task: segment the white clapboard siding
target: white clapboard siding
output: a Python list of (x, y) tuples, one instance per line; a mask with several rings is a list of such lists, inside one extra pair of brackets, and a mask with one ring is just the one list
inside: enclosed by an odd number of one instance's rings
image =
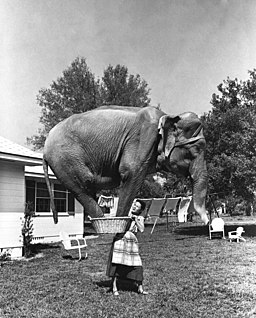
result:
[(18, 257), (22, 256), (22, 249), (23, 243), (21, 229), (22, 231), (22, 219), (24, 214), (25, 204), (25, 187), (24, 166), (20, 164), (9, 162), (0, 161), (0, 250), (10, 250), (11, 256), (14, 257)]
[(8, 162), (8, 163), (1, 161), (0, 164), (0, 213), (21, 213), (23, 216), (25, 205), (25, 183), (24, 170), (24, 166)]
[(78, 237), (83, 237), (84, 225), (83, 207), (79, 202), (75, 200), (75, 211), (74, 215), (64, 215), (60, 213), (58, 217), (58, 223), (54, 224), (52, 215), (34, 217), (33, 222), (33, 238), (32, 243), (44, 243), (59, 242), (59, 232), (63, 231), (71, 235)]
[(84, 229), (83, 226), (83, 214), (79, 213), (76, 213), (75, 216), (59, 216), (57, 225), (56, 223), (55, 225), (52, 216), (46, 217), (37, 217), (33, 219), (33, 243), (46, 243), (57, 242), (60, 240), (59, 235), (60, 232), (63, 231), (71, 235), (78, 237), (82, 237)]
[(0, 249), (3, 248), (7, 248), (22, 247), (23, 244), (22, 239), (22, 214), (20, 215), (17, 213), (0, 213)]

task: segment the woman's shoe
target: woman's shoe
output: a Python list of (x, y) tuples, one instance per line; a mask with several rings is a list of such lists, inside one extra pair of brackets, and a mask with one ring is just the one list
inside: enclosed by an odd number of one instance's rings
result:
[(114, 291), (113, 292), (114, 297), (115, 296), (119, 296), (119, 292), (116, 290)]
[(147, 292), (143, 290), (138, 290), (138, 294), (147, 295), (148, 295), (148, 292)]

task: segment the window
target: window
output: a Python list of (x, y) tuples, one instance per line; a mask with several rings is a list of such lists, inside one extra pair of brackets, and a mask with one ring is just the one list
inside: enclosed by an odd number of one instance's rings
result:
[(50, 212), (50, 199), (49, 194), (46, 183), (38, 182), (36, 182), (36, 212)]
[[(50, 199), (48, 190), (47, 186), (45, 182), (39, 182), (32, 180), (26, 180), (26, 202), (32, 202), (35, 208), (35, 212), (51, 212), (50, 205)], [(74, 200), (74, 195), (64, 188), (62, 185), (53, 183), (51, 185), (53, 190), (55, 206), (58, 212), (74, 212), (75, 205)]]

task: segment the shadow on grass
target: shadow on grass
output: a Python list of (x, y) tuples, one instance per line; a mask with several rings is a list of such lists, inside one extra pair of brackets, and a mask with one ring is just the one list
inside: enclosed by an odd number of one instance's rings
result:
[[(77, 257), (73, 257), (72, 255), (63, 255), (61, 256), (62, 258), (63, 259), (77, 262), (79, 259), (78, 255)], [(80, 261), (86, 260), (88, 257), (82, 256)]]
[(40, 243), (36, 244), (31, 244), (30, 249), (30, 253), (28, 257), (26, 258), (31, 258), (41, 253), (45, 250), (54, 249), (60, 249), (60, 246), (57, 244), (56, 243), (52, 244), (45, 244)]
[[(125, 280), (118, 278), (117, 281), (117, 287), (118, 291), (125, 291), (136, 292), (137, 294), (137, 290), (138, 288), (134, 281), (130, 280)], [(108, 280), (107, 280), (96, 282), (96, 285), (99, 287), (104, 288), (108, 288), (108, 292), (112, 292), (112, 280), (110, 279)]]
[(244, 228), (245, 234), (244, 232), (243, 236), (248, 237), (256, 237), (256, 225), (254, 224), (241, 224), (237, 225), (229, 225), (225, 226), (225, 233), (228, 233), (230, 231), (234, 231), (236, 230), (238, 226), (242, 226)]
[(85, 222), (84, 225), (84, 233), (83, 233), (85, 238), (87, 237), (85, 236), (95, 235), (97, 234), (92, 225), (90, 222)]
[(176, 233), (177, 234), (189, 236), (208, 236), (209, 234), (209, 229), (208, 225), (199, 225), (195, 226), (178, 226), (175, 231)]
[[(187, 226), (177, 227), (175, 231), (177, 233), (176, 234), (188, 236), (195, 236), (193, 237), (200, 236), (209, 236), (209, 229), (208, 225), (198, 225), (196, 226)], [(243, 227), (245, 232), (244, 235), (246, 237), (256, 237), (256, 225), (254, 224), (241, 224), (237, 225), (225, 225), (225, 233), (227, 236), (229, 231), (235, 231), (238, 226), (242, 226)]]

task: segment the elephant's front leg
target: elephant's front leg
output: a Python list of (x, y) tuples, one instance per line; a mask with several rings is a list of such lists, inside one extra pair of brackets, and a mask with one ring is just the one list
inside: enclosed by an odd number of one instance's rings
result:
[(77, 195), (76, 196), (77, 200), (81, 203), (84, 209), (84, 214), (87, 215), (91, 216), (92, 218), (103, 217), (104, 217), (104, 214), (102, 210), (98, 205), (96, 201), (95, 201), (93, 197), (85, 193), (81, 193)]
[(122, 184), (121, 188), (119, 192), (119, 199), (117, 211), (116, 216), (127, 216), (129, 213), (132, 204), (141, 186), (143, 181), (145, 178), (147, 169), (146, 168), (141, 166), (142, 167), (140, 167), (136, 169), (132, 169), (127, 167), (122, 175)]

